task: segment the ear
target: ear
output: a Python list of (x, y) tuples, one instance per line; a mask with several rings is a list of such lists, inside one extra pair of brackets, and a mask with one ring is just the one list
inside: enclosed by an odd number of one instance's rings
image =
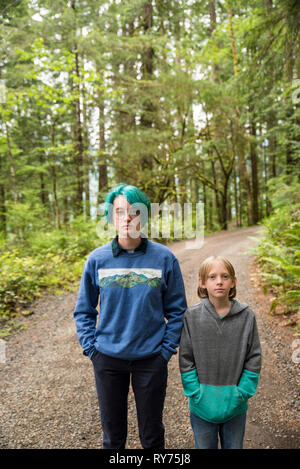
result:
[(233, 286), (235, 286), (236, 288), (237, 282), (237, 277), (234, 277), (233, 282)]
[(202, 288), (206, 288), (205, 285), (205, 283), (202, 283), (202, 281), (200, 277), (198, 277), (198, 285)]

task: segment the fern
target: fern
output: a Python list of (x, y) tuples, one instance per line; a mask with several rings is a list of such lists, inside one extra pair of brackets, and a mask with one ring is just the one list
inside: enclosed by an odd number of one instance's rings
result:
[[(271, 303), (270, 313), (274, 312), (275, 309), (278, 304), (284, 304), (286, 312), (293, 312), (299, 310), (300, 306), (300, 267), (299, 263), (300, 259), (300, 202), (299, 198), (300, 188), (300, 183), (293, 182), (291, 187), (284, 186), (284, 191), (282, 185), (283, 177), (274, 180), (274, 188), (278, 184), (278, 189), (273, 194), (271, 199), (275, 210), (271, 216), (263, 221), (265, 230), (263, 235), (255, 250), (257, 261), (261, 267), (262, 277), (267, 286), (271, 286), (275, 293), (277, 298)], [(288, 198), (283, 198), (283, 193), (288, 190), (294, 196), (294, 204), (287, 203)], [(297, 327), (300, 328), (300, 316)]]

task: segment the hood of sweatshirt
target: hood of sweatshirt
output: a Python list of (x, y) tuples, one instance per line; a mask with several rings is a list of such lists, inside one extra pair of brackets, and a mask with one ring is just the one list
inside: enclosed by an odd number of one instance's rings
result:
[[(248, 308), (248, 304), (239, 302), (233, 299), (232, 302), (231, 307), (229, 311), (223, 318), (224, 319), (230, 316), (232, 316), (240, 313), (246, 309)], [(206, 298), (202, 300), (202, 304), (203, 303), (205, 308), (215, 317), (220, 319), (220, 317), (216, 311), (214, 305), (212, 304), (208, 298)]]

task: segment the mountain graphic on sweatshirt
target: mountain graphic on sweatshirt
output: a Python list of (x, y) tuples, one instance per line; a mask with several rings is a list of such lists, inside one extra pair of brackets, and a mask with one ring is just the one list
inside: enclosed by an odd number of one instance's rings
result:
[(130, 288), (142, 284), (146, 284), (152, 287), (159, 287), (161, 279), (161, 270), (157, 269), (140, 268), (121, 268), (119, 269), (99, 269), (98, 272), (99, 282), (99, 286), (103, 288), (108, 287), (117, 287)]

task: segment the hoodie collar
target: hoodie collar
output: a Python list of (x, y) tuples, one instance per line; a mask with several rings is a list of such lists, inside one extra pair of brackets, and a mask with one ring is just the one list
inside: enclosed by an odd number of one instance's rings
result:
[[(231, 306), (229, 312), (223, 317), (225, 318), (226, 317), (235, 315), (239, 313), (248, 307), (249, 306), (245, 303), (241, 303), (234, 299), (232, 299), (231, 302)], [(220, 318), (220, 317), (216, 311), (214, 306), (210, 301), (208, 298), (204, 298), (202, 301), (205, 307), (209, 312), (211, 314), (216, 317)]]

